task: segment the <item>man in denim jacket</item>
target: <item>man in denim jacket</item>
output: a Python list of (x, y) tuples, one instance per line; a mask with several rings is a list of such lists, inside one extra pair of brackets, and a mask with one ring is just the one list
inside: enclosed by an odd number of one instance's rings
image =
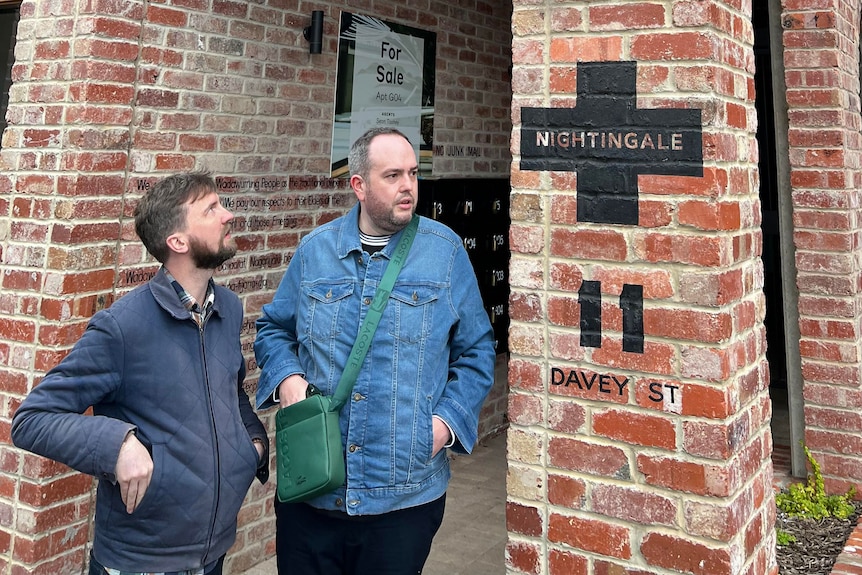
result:
[[(204, 173), (173, 175), (158, 182), (140, 201), (135, 211), (135, 229), (149, 252), (164, 265), (151, 280), (123, 296), (109, 308), (96, 313), (72, 351), (29, 394), (13, 417), (11, 434), (15, 445), (55, 460), (99, 479), (89, 575), (219, 575), (226, 552), (236, 540), (237, 514), (255, 475), (264, 483), (268, 474), (267, 435), (243, 387), (245, 364), (239, 341), (243, 309), (237, 295), (212, 281), (213, 271), (237, 252), (231, 233), (232, 214), (221, 205), (213, 179)], [(83, 414), (92, 405), (93, 417)]]
[[(443, 224), (421, 217), (416, 238), (393, 289), (340, 420), (346, 465), (346, 485), (306, 503), (276, 503), (278, 571), (280, 575), (413, 574), (420, 573), (443, 517), (446, 490), (450, 474), (445, 447), (468, 454), (477, 442), (478, 413), (493, 382), (495, 353), (492, 330), (469, 258), (458, 236)], [(404, 229), (414, 214), (418, 197), (418, 166), (414, 149), (402, 132), (375, 128), (356, 140), (349, 153), (350, 182), (359, 202), (347, 215), (323, 225), (305, 237), (297, 248), (271, 304), (265, 305), (258, 326), (255, 351), (261, 370), (256, 401), (260, 408), (278, 400), (283, 407), (304, 399), (310, 383), (326, 395), (333, 394), (384, 271)]]

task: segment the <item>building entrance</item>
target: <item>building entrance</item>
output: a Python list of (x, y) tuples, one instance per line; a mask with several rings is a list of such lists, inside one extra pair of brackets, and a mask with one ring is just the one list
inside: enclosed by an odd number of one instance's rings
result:
[(787, 135), (786, 115), (775, 99), (776, 93), (783, 103), (784, 89), (776, 90), (776, 81), (783, 86), (783, 69), (780, 52), (773, 51), (776, 30), (780, 9), (776, 2), (753, 4), (756, 106), (758, 119), (757, 138), (759, 149), (760, 196), (762, 215), (764, 290), (766, 301), (765, 323), (767, 342), (767, 356), (770, 372), (770, 394), (773, 404), (772, 433), (776, 452), (789, 452), (793, 475), (805, 475), (804, 455), (799, 444), (802, 437), (801, 378), (798, 351), (798, 318), (796, 302), (795, 269), (791, 225), (792, 212), (787, 177), (787, 165), (777, 159), (786, 157)]

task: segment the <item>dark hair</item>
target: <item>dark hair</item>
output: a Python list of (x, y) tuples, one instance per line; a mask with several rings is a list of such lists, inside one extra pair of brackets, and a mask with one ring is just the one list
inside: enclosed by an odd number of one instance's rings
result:
[(410, 139), (400, 131), (394, 128), (372, 128), (367, 131), (352, 144), (348, 157), (348, 163), (350, 175), (358, 175), (363, 178), (367, 178), (370, 171), (370, 165), (368, 156), (368, 152), (371, 142), (375, 137), (383, 135), (397, 135), (402, 137), (410, 144)]
[(161, 263), (165, 262), (169, 253), (166, 241), (171, 234), (184, 229), (187, 212), (185, 205), (188, 201), (193, 201), (216, 189), (215, 181), (208, 172), (191, 172), (169, 176), (157, 182), (137, 204), (134, 213), (136, 232), (149, 253)]

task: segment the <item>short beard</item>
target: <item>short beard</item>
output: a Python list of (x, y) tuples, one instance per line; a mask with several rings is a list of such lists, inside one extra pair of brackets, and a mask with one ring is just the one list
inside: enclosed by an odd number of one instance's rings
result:
[(190, 254), (195, 265), (200, 269), (214, 270), (220, 267), (224, 263), (232, 258), (236, 254), (237, 250), (236, 246), (229, 247), (221, 244), (217, 251), (208, 250), (205, 246), (195, 238), (190, 238)]
[(387, 234), (395, 234), (407, 227), (411, 220), (414, 213), (415, 215), (416, 206), (414, 205), (410, 216), (406, 217), (406, 221), (401, 221), (396, 218), (392, 209), (380, 208), (380, 206), (367, 203), (359, 209), (366, 209), (369, 217), (375, 227)]

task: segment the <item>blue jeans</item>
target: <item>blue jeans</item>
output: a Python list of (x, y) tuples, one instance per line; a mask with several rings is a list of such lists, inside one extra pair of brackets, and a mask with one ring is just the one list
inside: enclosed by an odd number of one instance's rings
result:
[(430, 550), (433, 538), (442, 523), (445, 506), (445, 495), (427, 504), (378, 515), (364, 516), (349, 516), (340, 512), (318, 510), (304, 503), (287, 504), (276, 501), (275, 506), (277, 531), (276, 538), (278, 575), (420, 575)]
[[(107, 572), (104, 566), (101, 565), (94, 557), (92, 551), (90, 553), (90, 559), (88, 575), (105, 575)], [(222, 556), (210, 570), (206, 571), (206, 575), (222, 575), (223, 562), (226, 556)]]

